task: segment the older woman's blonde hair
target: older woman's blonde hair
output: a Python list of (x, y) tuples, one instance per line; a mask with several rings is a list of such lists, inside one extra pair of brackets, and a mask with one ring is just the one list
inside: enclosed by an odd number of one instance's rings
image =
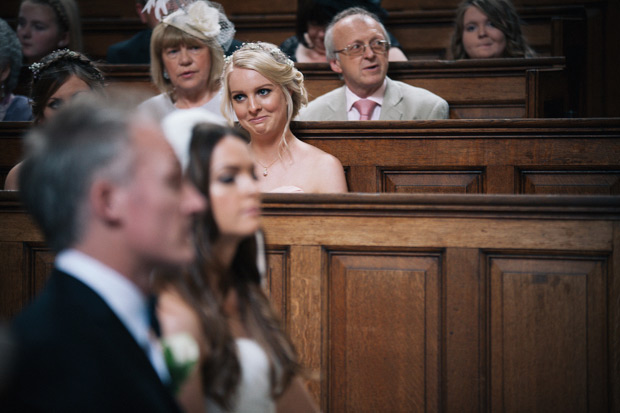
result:
[(254, 70), (281, 88), (287, 103), (287, 121), (282, 137), (281, 147), (286, 147), (285, 135), (289, 128), (290, 123), (298, 114), (301, 108), (308, 103), (303, 74), (295, 67), (293, 63), (279, 48), (272, 44), (259, 42), (245, 44), (226, 59), (222, 77), (222, 83), (224, 87), (221, 110), (223, 114), (232, 126), (234, 122), (234, 113), (228, 80), (229, 75), (234, 68), (240, 68)]
[(202, 39), (189, 34), (173, 26), (168, 25), (164, 23), (160, 23), (155, 28), (152, 34), (150, 47), (151, 61), (150, 71), (152, 80), (161, 92), (166, 94), (175, 100), (174, 91), (175, 88), (170, 79), (164, 76), (165, 70), (162, 56), (165, 49), (172, 47), (177, 47), (184, 45), (188, 47), (197, 46), (205, 46), (209, 49), (210, 55), (210, 70), (208, 79), (206, 89), (212, 92), (219, 90), (220, 86), (220, 78), (224, 64), (224, 51), (215, 38), (206, 38)]
[(463, 0), (459, 5), (457, 9), (455, 23), (455, 28), (452, 36), (450, 50), (452, 59), (469, 59), (463, 44), (464, 16), (468, 8), (472, 6), (476, 7), (486, 15), (494, 27), (498, 28), (504, 34), (506, 41), (506, 46), (501, 57), (534, 57), (536, 54), (527, 43), (522, 33), (521, 26), (521, 21), (517, 12), (513, 4), (510, 0)]

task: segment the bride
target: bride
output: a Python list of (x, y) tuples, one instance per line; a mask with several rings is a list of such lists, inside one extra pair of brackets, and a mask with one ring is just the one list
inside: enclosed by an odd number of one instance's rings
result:
[[(158, 312), (164, 337), (188, 331), (197, 341), (200, 351), (199, 366), (180, 388), (178, 399), (187, 412), (314, 412), (319, 411), (300, 377), (301, 370), (294, 347), (281, 325), (261, 287), (261, 274), (258, 263), (265, 263), (264, 248), (257, 248), (257, 240), (263, 241), (260, 235), (260, 193), (246, 137), (237, 130), (218, 125), (202, 123), (193, 128), (187, 172), (189, 178), (208, 200), (208, 211), (195, 223), (194, 238), (197, 260), (185, 273), (158, 274), (156, 278), (159, 294)], [(172, 146), (186, 154), (187, 143), (179, 145), (179, 140), (189, 142), (187, 137), (173, 138)], [(184, 114), (175, 114), (179, 125), (189, 123)]]

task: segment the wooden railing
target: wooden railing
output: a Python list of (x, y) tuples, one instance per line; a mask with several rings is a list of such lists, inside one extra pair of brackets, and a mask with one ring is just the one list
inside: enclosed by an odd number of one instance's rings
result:
[[(325, 412), (426, 411), (568, 411), (613, 412), (620, 408), (620, 197), (356, 194), (332, 195), (292, 194), (265, 194), (263, 202), (263, 225), (268, 245), (268, 289), (273, 305), (281, 314), (306, 366), (320, 374), (321, 380), (310, 385)], [(34, 225), (20, 207), (16, 193), (0, 192), (0, 310), (3, 317), (12, 317), (40, 290), (54, 259)]]
[(345, 168), (349, 190), (355, 192), (534, 194), (620, 194), (620, 118), (605, 119), (446, 120), (442, 121), (374, 122), (299, 122), (292, 125), (293, 133), (302, 140), (336, 156)]
[[(395, 121), (347, 122), (292, 122), (293, 133), (302, 140), (336, 156), (344, 166), (350, 191), (357, 192), (531, 194), (556, 194), (595, 195), (620, 194), (620, 119), (547, 119), (491, 120)], [(0, 178), (4, 176), (21, 158), (23, 133), (30, 123), (0, 123)]]

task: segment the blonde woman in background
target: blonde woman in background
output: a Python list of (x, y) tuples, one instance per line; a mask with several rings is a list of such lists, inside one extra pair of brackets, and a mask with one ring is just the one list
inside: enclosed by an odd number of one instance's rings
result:
[(348, 192), (343, 168), (339, 160), (333, 156), (296, 138), (290, 130), (290, 121), (297, 116), (301, 107), (307, 103), (307, 94), (303, 84), (303, 75), (279, 48), (267, 43), (247, 43), (226, 59), (223, 75), (224, 91), (223, 95), (222, 112), (232, 125), (235, 115), (240, 124), (249, 134), (251, 138), (250, 146), (256, 165), (256, 173), (261, 192), (291, 192), (324, 193)]
[(221, 97), (220, 90), (220, 77), (224, 61), (224, 51), (233, 40), (234, 26), (226, 17), (221, 9), (214, 4), (203, 0), (197, 0), (165, 16), (153, 31), (151, 39), (151, 77), (161, 94), (147, 100), (140, 105), (140, 110), (145, 110), (161, 119), (175, 110), (202, 107), (221, 117), (220, 110)]
[(75, 0), (23, 0), (20, 6), (16, 31), (21, 44), (25, 63), (30, 64), (38, 61), (50, 53), (57, 49), (67, 48), (71, 50), (81, 52), (83, 48), (81, 26), (78, 7)]

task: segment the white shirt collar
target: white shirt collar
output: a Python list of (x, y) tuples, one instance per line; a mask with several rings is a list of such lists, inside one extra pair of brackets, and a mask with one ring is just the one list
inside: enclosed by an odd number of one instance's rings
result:
[(56, 268), (70, 275), (84, 283), (98, 294), (118, 317), (138, 343), (143, 346), (148, 343), (148, 338), (150, 326), (148, 316), (147, 300), (143, 293), (130, 281), (125, 277), (99, 261), (75, 249), (69, 249), (60, 252), (56, 258), (55, 263)]
[[(353, 92), (345, 84), (346, 108), (349, 120), (359, 120), (360, 116), (359, 112), (353, 106), (354, 103), (362, 98), (357, 95)], [(375, 108), (372, 115), (371, 120), (376, 120), (380, 118), (381, 108), (384, 98), (385, 91), (387, 86), (387, 77), (383, 83), (381, 87), (378, 89), (371, 95), (366, 98), (367, 99), (375, 101), (378, 104)]]

